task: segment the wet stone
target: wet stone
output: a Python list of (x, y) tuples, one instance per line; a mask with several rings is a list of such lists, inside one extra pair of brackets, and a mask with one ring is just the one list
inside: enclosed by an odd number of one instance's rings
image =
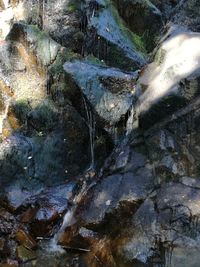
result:
[(35, 259), (36, 259), (36, 254), (35, 252), (28, 249), (21, 245), (17, 247), (17, 256), (20, 261), (24, 262), (31, 261)]
[(1, 258), (6, 258), (9, 254), (9, 248), (7, 247), (6, 240), (4, 238), (0, 238), (0, 258), (3, 257)]
[(28, 249), (32, 249), (36, 248), (37, 244), (35, 240), (26, 232), (23, 230), (18, 230), (15, 237), (18, 242), (22, 245)]

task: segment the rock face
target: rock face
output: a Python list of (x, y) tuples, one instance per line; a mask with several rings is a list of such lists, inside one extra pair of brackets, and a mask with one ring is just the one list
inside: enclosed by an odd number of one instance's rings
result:
[(104, 60), (108, 64), (115, 67), (120, 67), (133, 70), (140, 68), (146, 64), (145, 55), (144, 57), (145, 49), (141, 39), (135, 34), (135, 35), (127, 29), (120, 17), (117, 11), (110, 1), (88, 1), (88, 5), (86, 6), (87, 14), (88, 27), (86, 28), (87, 32), (88, 38), (86, 38), (86, 52), (92, 53), (99, 58)]
[(199, 84), (200, 70), (199, 1), (125, 0), (106, 0), (14, 1), (0, 0), (0, 266), (23, 266), (120, 267), (199, 267), (200, 227), (199, 223), (200, 209), (200, 156), (199, 123), (200, 111)]
[(124, 72), (124, 73), (117, 69), (111, 68), (107, 68), (103, 66), (99, 65), (95, 65), (88, 62), (76, 61), (72, 63), (66, 63), (64, 66), (65, 71), (70, 74), (77, 84), (81, 90), (100, 118), (108, 128), (117, 124), (127, 112), (130, 108), (135, 98), (136, 99), (139, 92), (136, 91), (134, 87), (137, 73), (130, 73)]
[(119, 10), (119, 12), (122, 17), (126, 22), (131, 30), (143, 38), (145, 46), (147, 50), (148, 51), (152, 51), (150, 50), (154, 49), (156, 43), (156, 39), (160, 33), (160, 31), (163, 25), (162, 20), (162, 15), (160, 10), (154, 5), (149, 1), (143, 0), (140, 1), (136, 0), (137, 1), (131, 0), (124, 0), (122, 1), (116, 0), (113, 2), (115, 2)]
[[(128, 212), (132, 209), (137, 209), (137, 205), (145, 199), (148, 194), (151, 190), (153, 181), (151, 173), (149, 170), (143, 170), (141, 174), (140, 172), (137, 176), (132, 173), (126, 173), (122, 175), (114, 175), (106, 177), (104, 179), (96, 188), (93, 195), (90, 206), (86, 210), (83, 216), (83, 220), (85, 220), (87, 224), (93, 227), (97, 226), (106, 220), (106, 228), (110, 229), (108, 228), (109, 220), (107, 223), (107, 216), (109, 219), (109, 214), (115, 213), (119, 209), (120, 214), (120, 207), (124, 213)], [(128, 210), (123, 209), (123, 205), (128, 206)]]

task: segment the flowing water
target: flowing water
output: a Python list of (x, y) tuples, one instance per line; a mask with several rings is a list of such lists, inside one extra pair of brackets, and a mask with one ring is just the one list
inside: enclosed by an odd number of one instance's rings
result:
[(90, 144), (90, 154), (91, 160), (89, 169), (93, 170), (95, 167), (95, 156), (94, 152), (95, 140), (95, 124), (96, 124), (95, 120), (95, 116), (92, 111), (91, 108), (88, 104), (84, 96), (83, 97), (83, 101), (86, 114), (87, 124), (89, 132)]
[(49, 250), (53, 252), (63, 253), (66, 251), (61, 247), (63, 246), (58, 245), (59, 239), (62, 235), (67, 227), (71, 226), (72, 225), (77, 222), (76, 221), (75, 216), (74, 216), (79, 203), (81, 202), (86, 195), (89, 189), (95, 185), (95, 182), (92, 182), (88, 184), (85, 182), (82, 183), (81, 189), (74, 198), (73, 201), (71, 209), (68, 210), (64, 216), (63, 221), (59, 229), (52, 239), (50, 240), (49, 245)]

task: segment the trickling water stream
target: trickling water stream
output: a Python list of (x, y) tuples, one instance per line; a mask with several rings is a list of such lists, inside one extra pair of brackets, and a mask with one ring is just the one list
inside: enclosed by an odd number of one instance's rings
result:
[(89, 170), (93, 170), (95, 167), (95, 156), (94, 152), (95, 140), (95, 124), (96, 124), (95, 120), (95, 116), (93, 112), (87, 102), (84, 96), (83, 97), (83, 101), (86, 114), (88, 130), (89, 130), (90, 146), (91, 164), (90, 162)]

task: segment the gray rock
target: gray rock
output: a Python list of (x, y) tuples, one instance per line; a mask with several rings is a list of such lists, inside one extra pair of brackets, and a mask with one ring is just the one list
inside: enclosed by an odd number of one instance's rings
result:
[[(72, 48), (81, 49), (76, 46), (81, 45), (81, 43), (77, 43), (76, 33), (79, 33), (80, 18), (79, 13), (80, 5), (79, 1), (61, 0), (59, 1), (53, 0), (46, 2), (37, 1), (31, 0), (25, 1), (20, 1), (22, 2), (16, 6), (18, 7), (13, 8), (15, 15), (19, 21), (22, 20), (29, 24), (36, 25), (42, 30), (49, 33), (52, 38), (57, 42), (64, 46)], [(26, 12), (20, 13), (21, 10), (25, 10)]]
[(175, 9), (173, 13), (174, 13), (172, 20), (175, 23), (186, 27), (193, 31), (200, 31), (199, 9), (200, 5), (199, 6), (199, 1), (195, 0), (190, 0), (186, 1), (179, 1), (179, 3)]
[(141, 36), (144, 41), (144, 44), (147, 50), (147, 51), (151, 51), (155, 47), (157, 40), (156, 40), (158, 37), (163, 26), (162, 17), (160, 10), (150, 1), (144, 0), (124, 0), (120, 1), (118, 0), (114, 0), (121, 16), (126, 22), (131, 31)]
[(89, 102), (97, 113), (100, 118), (104, 121), (107, 126), (113, 126), (122, 119), (130, 108), (132, 104), (132, 102), (136, 100), (138, 92), (134, 90), (134, 84), (137, 73), (129, 73), (123, 72), (117, 69), (111, 68), (107, 68), (103, 66), (97, 65), (92, 64), (87, 62), (76, 61), (72, 63), (66, 63), (64, 66), (65, 71), (70, 74), (86, 97)]
[(137, 176), (136, 174), (130, 173), (114, 175), (106, 177), (95, 187), (92, 198), (89, 205), (84, 212), (83, 219), (87, 225), (97, 225), (103, 223), (105, 219), (106, 215), (114, 213), (119, 209), (121, 204), (126, 211), (126, 202), (128, 207), (130, 203), (130, 206), (137, 209), (137, 204), (146, 198), (148, 194), (152, 189), (153, 186), (152, 175), (149, 169), (145, 171), (145, 167), (143, 173)]
[[(112, 66), (120, 67), (127, 69), (135, 70), (145, 65), (146, 61), (144, 54), (145, 54), (145, 49), (143, 45), (142, 40), (136, 35), (127, 29), (123, 21), (120, 17), (116, 9), (110, 1), (104, 1), (104, 4), (96, 2), (96, 5), (101, 7), (97, 10), (99, 11), (95, 10), (95, 2), (89, 1), (85, 8), (86, 10), (88, 22), (88, 27), (87, 27), (89, 34), (87, 39), (86, 37), (86, 50), (94, 54), (102, 59), (104, 59), (106, 63)], [(99, 49), (99, 43), (106, 48), (106, 52), (103, 54), (100, 47)], [(98, 36), (96, 41), (96, 35)], [(95, 42), (91, 42), (92, 39)]]
[(148, 198), (140, 207), (135, 214), (131, 222), (131, 227), (126, 230), (129, 237), (125, 245), (121, 246), (121, 252), (123, 257), (130, 261), (137, 260), (141, 262), (146, 263), (153, 254), (153, 249), (155, 242), (155, 237), (158, 233), (157, 226), (157, 214), (154, 208), (154, 203)]
[[(7, 35), (7, 40), (11, 41), (15, 41), (21, 42), (24, 46), (28, 41), (28, 44), (35, 53), (40, 63), (44, 66), (49, 66), (55, 59), (57, 54), (60, 47), (60, 45), (50, 38), (45, 32), (41, 31), (37, 27), (37, 26), (32, 25), (28, 25), (24, 23), (20, 22), (14, 24), (8, 36)], [(24, 39), (20, 40), (20, 37)]]

